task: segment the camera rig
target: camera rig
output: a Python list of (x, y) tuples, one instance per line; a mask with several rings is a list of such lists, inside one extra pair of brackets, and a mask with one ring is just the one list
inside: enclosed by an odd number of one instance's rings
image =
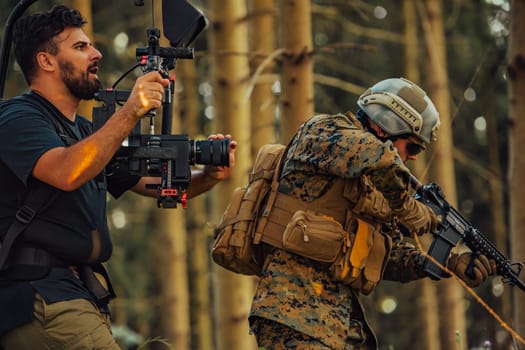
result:
[[(160, 32), (157, 28), (147, 29), (148, 47), (136, 49), (136, 57), (145, 72), (158, 71), (166, 78), (170, 78), (170, 84), (165, 88), (162, 104), (162, 134), (141, 134), (142, 126), (140, 120), (127, 138), (127, 146), (122, 146), (114, 158), (118, 164), (125, 163), (130, 173), (142, 176), (153, 176), (161, 178), (161, 183), (153, 186), (158, 188), (158, 206), (164, 208), (175, 208), (179, 202), (186, 208), (186, 191), (191, 179), (191, 172), (190, 165), (201, 164), (209, 164), (218, 166), (229, 165), (229, 140), (204, 140), (200, 141), (190, 140), (187, 134), (175, 135), (170, 134), (172, 123), (172, 104), (175, 80), (169, 77), (169, 70), (173, 69), (177, 59), (191, 59), (195, 56), (193, 49), (184, 47), (159, 47), (159, 40)], [(110, 89), (99, 90), (94, 98), (103, 104), (93, 108), (93, 127), (95, 131), (102, 126), (115, 111), (117, 103), (126, 101), (129, 96), (130, 91)], [(154, 130), (153, 119), (156, 115), (156, 111), (151, 111), (147, 114), (150, 118), (150, 130)]]
[[(172, 105), (175, 83), (175, 79), (169, 76), (169, 71), (175, 69), (176, 59), (194, 59), (194, 49), (187, 47), (207, 25), (207, 21), (203, 14), (185, 0), (162, 0), (162, 6), (164, 35), (169, 39), (171, 47), (163, 47), (159, 46), (160, 32), (158, 28), (147, 29), (147, 47), (135, 49), (138, 64), (133, 67), (141, 66), (144, 72), (159, 71), (162, 76), (170, 80), (170, 84), (165, 88), (162, 103), (162, 129), (160, 134), (155, 134), (153, 118), (157, 115), (155, 110), (149, 111), (150, 134), (142, 134), (142, 122), (145, 118), (138, 122), (127, 139), (127, 144), (121, 146), (106, 170), (110, 173), (113, 166), (124, 166), (134, 175), (160, 177), (160, 184), (150, 186), (158, 191), (158, 208), (176, 208), (179, 203), (186, 208), (186, 192), (191, 180), (191, 166), (197, 164), (220, 166), (229, 166), (229, 139), (217, 140), (191, 140), (186, 134), (172, 135)], [(130, 95), (130, 90), (115, 90), (116, 84), (133, 69), (129, 69), (112, 87), (97, 92), (94, 98), (102, 104), (93, 108), (93, 128), (95, 132), (116, 112), (116, 105), (124, 103)], [(8, 19), (2, 44), (0, 72), (0, 98), (3, 97), (3, 92), (12, 33), (13, 24), (29, 6), (38, 0), (21, 0), (14, 9)], [(135, 6), (143, 6), (144, 2), (140, 0), (135, 0)]]

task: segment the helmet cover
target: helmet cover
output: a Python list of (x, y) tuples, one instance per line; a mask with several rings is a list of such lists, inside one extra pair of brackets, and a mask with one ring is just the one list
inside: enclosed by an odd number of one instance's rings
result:
[(437, 139), (437, 134), (440, 124), (439, 115), (433, 103), (423, 90), (417, 85), (410, 81), (404, 78), (388, 78), (377, 83), (360, 96), (357, 102), (358, 106), (364, 111), (369, 118), (391, 136), (407, 135), (413, 135), (425, 145)]

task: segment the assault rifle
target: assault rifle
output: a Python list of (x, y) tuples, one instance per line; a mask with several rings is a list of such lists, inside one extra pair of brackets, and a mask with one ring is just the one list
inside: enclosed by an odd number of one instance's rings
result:
[[(525, 292), (525, 283), (518, 277), (524, 264), (520, 262), (513, 263), (502, 253), (477, 229), (454, 208), (446, 200), (442, 190), (439, 185), (433, 183), (426, 185), (422, 185), (420, 181), (411, 175), (411, 183), (416, 192), (415, 198), (432, 209), (437, 216), (441, 219), (436, 232), (433, 232), (434, 237), (428, 251), (428, 255), (441, 265), (445, 266), (452, 248), (462, 241), (473, 252), (473, 257), (466, 271), (467, 275), (473, 275), (473, 265), (475, 257), (483, 254), (488, 258), (494, 260), (496, 264), (496, 273), (502, 277), (502, 281), (518, 287)], [(439, 279), (447, 275), (445, 271), (430, 259), (426, 258), (424, 265), (424, 269), (432, 278)]]

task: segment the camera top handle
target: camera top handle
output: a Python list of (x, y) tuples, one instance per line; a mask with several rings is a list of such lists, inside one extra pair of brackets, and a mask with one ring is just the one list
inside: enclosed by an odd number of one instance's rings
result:
[[(145, 72), (159, 71), (164, 78), (169, 78), (169, 71), (175, 68), (175, 59), (194, 59), (194, 48), (170, 47), (159, 47), (160, 30), (156, 28), (147, 29), (148, 46), (144, 48), (136, 48), (136, 56)], [(172, 124), (172, 100), (174, 89), (174, 80), (170, 79), (170, 85), (165, 89), (163, 98), (162, 121), (162, 134), (171, 134)]]

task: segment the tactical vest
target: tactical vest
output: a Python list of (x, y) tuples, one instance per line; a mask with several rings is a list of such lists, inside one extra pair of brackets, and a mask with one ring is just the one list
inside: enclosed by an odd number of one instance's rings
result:
[[(310, 202), (306, 202), (287, 194), (276, 192), (270, 194), (276, 197), (267, 201), (274, 205), (264, 209), (255, 232), (254, 244), (262, 242), (278, 248), (290, 251), (287, 245), (287, 234), (302, 231), (304, 244), (303, 245), (300, 238), (294, 240), (291, 246), (293, 252), (321, 262), (331, 263), (329, 269), (333, 278), (346, 283), (365, 294), (369, 294), (381, 279), (391, 247), (391, 238), (381, 233), (381, 224), (391, 223), (391, 210), (383, 195), (375, 189), (367, 177), (365, 176), (355, 179), (336, 179), (329, 190), (322, 196)], [(339, 235), (337, 226), (341, 228)], [(322, 250), (335, 250), (331, 252)]]

